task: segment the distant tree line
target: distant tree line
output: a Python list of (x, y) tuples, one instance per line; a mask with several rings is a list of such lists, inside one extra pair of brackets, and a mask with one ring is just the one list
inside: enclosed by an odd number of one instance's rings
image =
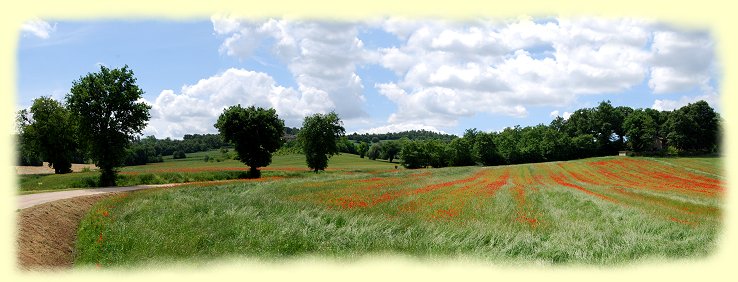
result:
[[(365, 133), (363, 134), (353, 133), (349, 135), (342, 136), (336, 140), (338, 152), (358, 155), (362, 158), (366, 157), (373, 160), (378, 158), (393, 161), (398, 154), (400, 149), (400, 140), (431, 140), (450, 141), (458, 137), (454, 135), (440, 133), (424, 130), (412, 130), (408, 131), (374, 134)], [(282, 149), (286, 152), (295, 152), (295, 148), (300, 149), (296, 142), (292, 144), (289, 140), (282, 146), (290, 149)], [(294, 128), (292, 132), (299, 132), (299, 129)], [(302, 153), (300, 150), (296, 152)]]
[[(651, 109), (633, 109), (629, 107), (613, 107), (609, 101), (603, 101), (596, 107), (576, 110), (567, 120), (557, 116), (549, 125), (540, 124), (535, 126), (509, 127), (500, 132), (482, 132), (475, 129), (468, 129), (463, 137), (454, 139), (449, 142), (440, 140), (417, 140), (401, 139), (399, 157), (405, 167), (409, 168), (478, 165), (496, 165), (568, 160), (598, 156), (614, 155), (623, 150), (629, 150), (646, 155), (689, 155), (717, 153), (720, 146), (720, 116), (704, 101), (692, 103), (673, 111), (659, 111)], [(378, 145), (375, 151), (370, 147), (366, 154), (371, 158), (378, 157), (390, 159), (391, 154), (385, 152), (387, 146)]]
[(144, 138), (135, 138), (127, 149), (127, 156), (125, 161), (125, 165), (140, 165), (148, 163), (162, 162), (162, 156), (173, 156), (173, 158), (184, 158), (186, 153), (190, 153), (213, 150), (233, 146), (231, 143), (224, 141), (220, 134), (185, 134), (182, 140), (168, 138), (162, 139), (158, 139), (154, 136), (148, 136)]
[[(125, 156), (122, 164), (128, 166), (150, 163), (163, 162), (162, 156), (172, 156), (175, 158), (182, 158), (188, 153), (198, 152), (212, 150), (227, 147), (233, 147), (231, 143), (225, 142), (219, 134), (187, 134), (180, 140), (168, 138), (162, 139), (158, 139), (154, 136), (148, 136), (144, 138), (136, 137), (125, 147)], [(52, 156), (45, 154), (42, 158), (41, 148), (53, 148), (53, 147), (39, 143), (40, 137), (34, 134), (35, 130), (38, 126), (27, 126), (39, 123), (33, 123), (27, 110), (22, 110), (17, 113), (17, 119), (22, 121), (26, 125), (19, 126), (22, 130), (16, 137), (18, 145), (18, 165), (36, 166), (40, 166), (43, 161), (49, 161)], [(75, 148), (71, 152), (70, 159), (72, 163), (84, 163), (87, 159), (83, 152)], [(64, 143), (75, 145), (76, 141), (67, 141)], [(44, 120), (48, 119), (39, 119), (39, 121)]]
[(348, 140), (359, 142), (375, 143), (386, 140), (398, 140), (406, 137), (409, 140), (436, 140), (449, 141), (458, 137), (451, 134), (447, 134), (424, 130), (411, 130), (409, 131), (373, 134), (366, 133), (362, 134), (354, 133), (346, 136)]

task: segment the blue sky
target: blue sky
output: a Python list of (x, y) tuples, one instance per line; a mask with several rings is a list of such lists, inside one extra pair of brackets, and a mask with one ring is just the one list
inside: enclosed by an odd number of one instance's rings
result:
[(144, 101), (152, 105), (152, 118), (143, 134), (177, 138), (188, 133), (216, 133), (212, 125), (223, 108), (235, 104), (273, 107), (289, 126), (298, 127), (306, 114), (334, 110), (341, 116), (348, 132), (379, 132), (424, 129), (460, 134), (469, 127), (486, 131), (500, 130), (508, 126), (547, 123), (556, 115), (566, 116), (578, 108), (595, 106), (599, 101), (610, 100), (614, 105), (670, 110), (700, 99), (706, 100), (719, 110), (719, 68), (711, 35), (706, 30), (681, 30), (666, 24), (637, 19), (555, 18), (506, 21), (486, 19), (464, 22), (386, 18), (354, 22), (302, 21), (278, 19), (237, 19), (217, 15), (200, 21), (56, 21), (34, 20), (22, 26), (18, 50), (18, 82), (17, 109), (27, 108), (37, 96), (50, 96), (62, 101), (73, 81), (103, 65), (111, 67), (131, 66), (145, 94)]

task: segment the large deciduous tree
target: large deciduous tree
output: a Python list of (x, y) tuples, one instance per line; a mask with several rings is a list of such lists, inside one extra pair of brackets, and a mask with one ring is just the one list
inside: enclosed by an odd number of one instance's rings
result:
[(504, 163), (504, 161), (499, 153), (497, 148), (494, 142), (494, 134), (492, 133), (479, 132), (476, 136), (475, 140), (472, 147), (472, 153), (475, 159), (482, 164), (486, 166), (497, 165)]
[(361, 141), (357, 147), (357, 153), (359, 154), (360, 158), (364, 158), (369, 148), (369, 146), (367, 142)]
[(381, 142), (377, 142), (372, 144), (367, 151), (366, 156), (371, 160), (375, 160), (381, 156), (383, 148), (383, 144)]
[(32, 125), (32, 117), (27, 109), (17, 111), (16, 116), (16, 126), (17, 138), (16, 142), (18, 151), (18, 165), (25, 166), (42, 166), (43, 160), (34, 145), (34, 130)]
[(672, 112), (669, 116), (666, 122), (666, 127), (668, 132), (667, 137), (669, 145), (681, 151), (708, 152), (716, 150), (718, 146), (719, 138), (719, 115), (704, 101), (697, 101)]
[(308, 167), (312, 169), (317, 173), (319, 170), (323, 170), (327, 167), (329, 158), (333, 155), (338, 154), (337, 139), (345, 134), (345, 130), (339, 117), (335, 112), (325, 114), (316, 114), (305, 117), (302, 127), (298, 134), (298, 139), (301, 143)]
[(401, 163), (405, 168), (412, 169), (423, 168), (428, 166), (428, 152), (424, 146), (423, 141), (415, 140), (404, 143), (402, 148), (400, 152)]
[(634, 111), (624, 120), (623, 125), (628, 142), (628, 147), (633, 150), (638, 152), (655, 150), (658, 130), (658, 125), (649, 113), (641, 109), (639, 109)]
[(381, 158), (386, 159), (391, 163), (392, 163), (399, 153), (401, 149), (401, 146), (400, 141), (394, 140), (388, 140), (390, 141), (386, 141), (382, 142)]
[(250, 167), (249, 177), (258, 178), (260, 174), (258, 167), (268, 166), (271, 162), (272, 154), (279, 149), (283, 142), (282, 137), (284, 130), (284, 121), (279, 118), (274, 109), (265, 109), (252, 106), (244, 108), (239, 105), (228, 107), (220, 116), (215, 125), (225, 140), (234, 144), (239, 160)]
[(149, 111), (151, 107), (140, 100), (144, 93), (138, 86), (132, 70), (127, 65), (122, 68), (110, 69), (102, 65), (99, 72), (88, 74), (75, 81), (66, 98), (69, 109), (78, 123), (78, 134), (89, 155), (101, 171), (100, 186), (114, 186), (116, 178), (116, 168), (121, 166), (126, 157), (126, 147), (135, 136), (139, 135), (144, 128), (150, 116)]
[(29, 126), (34, 135), (27, 140), (32, 142), (34, 147), (40, 154), (43, 160), (47, 161), (50, 167), (53, 167), (56, 174), (71, 173), (71, 166), (73, 155), (76, 151), (75, 126), (69, 110), (61, 103), (50, 97), (41, 97), (34, 100), (29, 112), (33, 115), (33, 122)]

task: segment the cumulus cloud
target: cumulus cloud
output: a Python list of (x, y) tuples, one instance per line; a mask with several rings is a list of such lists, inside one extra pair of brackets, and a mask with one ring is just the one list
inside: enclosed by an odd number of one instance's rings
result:
[(563, 117), (566, 121), (572, 114), (572, 113), (564, 111), (562, 115), (558, 110), (555, 110), (550, 113), (550, 117), (554, 118), (559, 117)]
[(650, 55), (647, 49), (650, 23), (632, 20), (603, 20), (582, 18), (569, 20), (561, 19), (555, 22), (537, 23), (527, 19), (511, 22), (478, 21), (462, 22), (429, 21), (413, 24), (397, 20), (388, 20), (384, 27), (386, 31), (405, 39), (403, 45), (379, 50), (382, 55), (378, 63), (399, 75), (400, 79), (395, 83), (375, 85), (379, 92), (397, 104), (399, 110), (390, 116), (388, 122), (407, 120), (443, 127), (456, 125), (458, 119), (483, 112), (519, 117), (527, 116), (527, 106), (559, 106), (571, 104), (578, 96), (619, 92), (643, 83), (649, 70), (644, 63)]
[(512, 116), (523, 116), (527, 115), (526, 109), (519, 105), (509, 105), (505, 103), (498, 96), (490, 95), (479, 100), (479, 96), (487, 95), (487, 93), (471, 91), (457, 91), (451, 88), (439, 87), (427, 87), (413, 93), (407, 92), (396, 84), (390, 83), (376, 85), (380, 94), (386, 97), (397, 105), (398, 110), (389, 116), (388, 123), (420, 123), (435, 127), (451, 127), (456, 125), (459, 117), (471, 116), (480, 111), (502, 113)]
[(685, 31), (679, 32), (666, 28), (653, 33), (653, 43), (651, 47), (652, 57), (651, 77), (648, 84), (655, 94), (688, 91), (698, 87), (709, 93), (711, 90), (709, 86), (710, 80), (715, 74), (714, 44), (707, 32), (691, 32)]
[(365, 100), (362, 80), (356, 73), (356, 66), (365, 62), (370, 55), (363, 47), (363, 42), (357, 38), (357, 24), (347, 22), (268, 20), (261, 22), (251, 22), (213, 16), (212, 20), (216, 33), (227, 36), (222, 45), (220, 51), (230, 56), (245, 58), (252, 55), (253, 51), (267, 41), (273, 42), (273, 46), (266, 46), (285, 63), (299, 86), (299, 91), (318, 92), (325, 94), (330, 102), (335, 105), (336, 112), (344, 119), (358, 119), (368, 116), (362, 107)]
[(43, 39), (47, 39), (51, 36), (49, 35), (56, 30), (56, 24), (52, 25), (45, 21), (40, 19), (32, 19), (22, 24), (21, 29), (22, 33), (23, 32), (29, 33), (39, 38)]
[(703, 100), (708, 103), (711, 107), (715, 108), (719, 108), (720, 104), (719, 97), (715, 92), (711, 94), (698, 95), (694, 97), (686, 96), (681, 96), (678, 100), (668, 99), (656, 99), (652, 106), (653, 109), (661, 111), (670, 111), (685, 106), (690, 103), (693, 103), (698, 101)]
[(328, 112), (335, 106), (331, 101), (328, 94), (323, 91), (315, 89), (302, 89), (298, 90), (278, 85), (269, 74), (241, 69), (231, 68), (222, 73), (203, 79), (192, 85), (184, 85), (178, 93), (172, 90), (164, 90), (152, 101), (145, 101), (152, 106), (151, 115), (151, 122), (145, 134), (157, 134), (163, 137), (180, 137), (188, 133), (216, 133), (213, 125), (224, 108), (234, 105), (239, 104), (245, 107), (253, 105), (265, 108), (274, 108), (280, 117), (285, 120), (286, 126), (299, 126), (304, 116), (317, 112)]
[[(629, 19), (584, 18), (554, 19), (543, 22), (526, 19), (499, 21), (484, 19), (468, 21), (418, 20), (395, 18), (374, 19), (362, 22), (300, 21), (272, 19), (253, 21), (216, 16), (212, 18), (214, 33), (224, 38), (220, 51), (227, 56), (247, 58), (260, 48), (266, 48), (283, 61), (298, 85), (297, 89), (288, 89), (303, 99), (320, 97), (346, 120), (347, 127), (366, 121), (364, 87), (356, 69), (368, 65), (379, 65), (394, 73), (395, 78), (374, 83), (373, 87), (396, 106), (397, 110), (389, 115), (384, 125), (370, 130), (383, 130), (405, 128), (422, 128), (445, 129), (458, 125), (459, 119), (485, 113), (514, 117), (526, 117), (529, 107), (561, 107), (570, 106), (584, 96), (622, 93), (645, 83), (656, 94), (686, 91), (697, 88), (705, 98), (718, 103), (713, 86), (716, 74), (714, 44), (708, 33), (678, 30), (648, 21)], [(380, 29), (396, 38), (398, 43), (369, 50), (359, 37), (359, 29)], [(665, 109), (700, 98), (685, 96), (677, 101), (666, 98), (656, 100), (653, 107)], [(571, 113), (550, 113), (568, 118)]]

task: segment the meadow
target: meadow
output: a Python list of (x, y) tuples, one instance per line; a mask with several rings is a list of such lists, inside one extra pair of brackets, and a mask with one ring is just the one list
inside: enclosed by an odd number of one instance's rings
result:
[[(183, 159), (174, 159), (170, 156), (164, 156), (164, 162), (135, 166), (120, 167), (117, 186), (129, 186), (145, 184), (157, 184), (195, 182), (238, 179), (246, 177), (247, 167), (239, 161), (232, 159), (234, 152), (232, 151), (225, 155), (217, 149), (212, 151), (192, 153)], [(98, 180), (100, 173), (96, 171), (62, 174), (52, 174), (18, 175), (19, 187), (19, 194), (37, 193), (73, 189), (98, 187)], [(269, 177), (280, 177), (293, 176), (309, 172), (303, 155), (274, 155), (272, 164), (266, 168), (262, 168), (263, 175)], [(358, 170), (385, 169), (394, 168), (394, 164), (381, 161), (372, 161), (348, 154), (333, 156), (328, 173), (332, 173), (337, 168), (344, 170)], [(206, 155), (211, 161), (204, 161)]]
[[(119, 195), (98, 203), (83, 220), (78, 231), (75, 264), (79, 266), (124, 267), (181, 262), (197, 262), (234, 257), (273, 260), (317, 255), (341, 260), (371, 255), (393, 254), (425, 259), (445, 259), (464, 258), (501, 263), (585, 264), (608, 265), (655, 259), (691, 259), (706, 257), (715, 250), (720, 229), (724, 189), (720, 158), (654, 158), (608, 157), (571, 161), (488, 167), (462, 167), (408, 170), (386, 162), (365, 160), (354, 155), (344, 154), (331, 158), (328, 171), (317, 173), (308, 172), (301, 155), (275, 156), (273, 164), (265, 169), (261, 179), (235, 179), (212, 182), (196, 182), (174, 188), (164, 188)], [(163, 163), (122, 169), (122, 175), (176, 173), (184, 175), (247, 170), (236, 161), (206, 162), (194, 156), (183, 160), (167, 160)]]

